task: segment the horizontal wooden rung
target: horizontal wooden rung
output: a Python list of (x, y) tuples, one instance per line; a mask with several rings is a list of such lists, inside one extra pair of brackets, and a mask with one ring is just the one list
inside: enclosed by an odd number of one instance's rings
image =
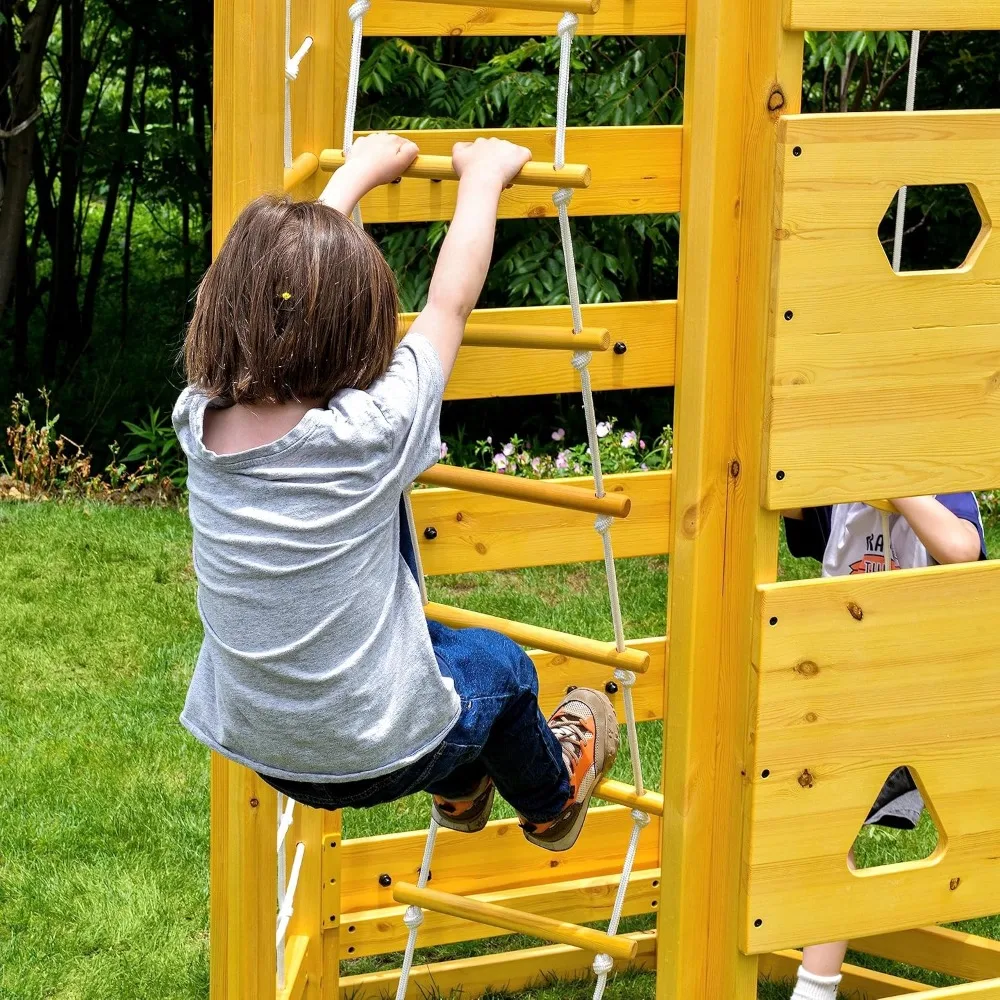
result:
[(568, 509), (623, 518), (630, 514), (631, 500), (620, 492), (598, 497), (588, 490), (550, 480), (532, 480), (498, 473), (440, 464), (436, 464), (418, 477), (418, 481), (426, 485), (444, 487)]
[(508, 326), (470, 325), (466, 327), (462, 343), (465, 347), (486, 347), (603, 352), (611, 348), (611, 334), (607, 329), (585, 328), (578, 333), (568, 329), (553, 327), (526, 327), (522, 329), (512, 329)]
[(594, 796), (603, 800), (642, 811), (648, 814), (663, 817), (663, 796), (659, 793), (647, 790), (641, 794), (637, 793), (635, 787), (622, 782), (609, 779), (604, 779), (599, 782), (594, 791)]
[[(593, 15), (600, 10), (601, 0), (488, 0), (479, 5), (486, 9), (497, 9), (518, 10), (528, 12), (547, 12), (562, 13), (568, 11), (576, 14)], [(468, 6), (468, 0), (434, 0), (434, 2), (456, 6)], [(426, 4), (428, 0), (403, 0), (403, 2)]]
[(283, 188), (287, 193), (314, 175), (319, 168), (320, 162), (316, 154), (309, 152), (304, 152), (294, 159), (292, 165), (284, 170)]
[(570, 945), (592, 953), (605, 953), (618, 960), (627, 961), (635, 957), (638, 949), (637, 942), (631, 938), (610, 936), (600, 931), (474, 899), (430, 889), (420, 889), (410, 883), (399, 882), (394, 886), (393, 897), (399, 903), (418, 906), (455, 917), (537, 937), (555, 943)]
[[(591, 182), (591, 168), (584, 164), (567, 164), (559, 169), (551, 162), (531, 162), (526, 164), (514, 179), (514, 184), (538, 187), (567, 188), (588, 188)], [(436, 181), (459, 180), (450, 156), (418, 155), (401, 176), (410, 178)], [(323, 170), (333, 171), (344, 165), (346, 161), (343, 149), (325, 149), (320, 155), (320, 165)]]
[(497, 631), (524, 646), (535, 647), (552, 652), (643, 674), (649, 667), (649, 653), (639, 648), (628, 647), (623, 651), (617, 650), (614, 644), (590, 639), (546, 628), (513, 621), (448, 605), (430, 602), (424, 606), (426, 617), (452, 628), (480, 627)]

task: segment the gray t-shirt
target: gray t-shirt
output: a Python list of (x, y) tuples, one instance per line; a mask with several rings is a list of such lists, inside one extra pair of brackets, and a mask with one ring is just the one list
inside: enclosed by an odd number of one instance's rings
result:
[(412, 480), (440, 457), (439, 416), (445, 381), (436, 351), (426, 338), (411, 333), (399, 344), (387, 373), (366, 390), (339, 390), (324, 409), (311, 409), (293, 429), (275, 442), (235, 454), (217, 455), (202, 444), (206, 397), (190, 387), (181, 394), (173, 413), (174, 427), (189, 462), (190, 510), (199, 610), (206, 633), (180, 721), (213, 750), (267, 775), (292, 780), (334, 782), (377, 777), (411, 763), (438, 745), (457, 720), (461, 705), (452, 681), (442, 676), (433, 652), (417, 585), (400, 554), (399, 499)]

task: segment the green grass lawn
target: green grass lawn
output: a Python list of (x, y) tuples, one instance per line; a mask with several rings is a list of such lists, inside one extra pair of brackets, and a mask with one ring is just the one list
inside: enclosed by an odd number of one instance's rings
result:
[[(0, 504), (0, 1000), (203, 1000), (208, 994), (208, 755), (176, 722), (200, 640), (186, 519), (179, 511), (48, 504)], [(602, 570), (597, 564), (432, 580), (432, 598), (603, 638), (611, 638)], [(624, 560), (620, 575), (629, 635), (655, 635), (663, 632), (666, 559)], [(353, 836), (423, 827), (428, 819), (426, 796), (347, 816), (348, 834)], [(861, 839), (858, 855), (868, 864), (924, 853), (934, 830), (926, 823), (914, 834), (896, 836), (879, 831)], [(615, 1000), (653, 998), (651, 975), (621, 975), (606, 994)], [(660, 726), (648, 723), (641, 734), (645, 767), (653, 784), (660, 778)], [(519, 994), (537, 1000), (575, 1000), (590, 995), (590, 984), (557, 984)], [(785, 576), (812, 575), (816, 569), (783, 555)], [(788, 985), (761, 983), (761, 1000), (787, 999)], [(1000, 938), (999, 923), (984, 919), (970, 928)], [(1000, 550), (1000, 532), (992, 532), (991, 551)]]

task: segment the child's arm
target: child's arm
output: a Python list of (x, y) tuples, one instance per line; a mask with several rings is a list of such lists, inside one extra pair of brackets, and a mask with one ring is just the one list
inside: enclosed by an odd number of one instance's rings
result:
[(971, 562), (977, 561), (981, 553), (981, 541), (977, 527), (969, 521), (959, 517), (933, 496), (898, 498), (892, 501), (934, 560), (940, 564)]
[(378, 186), (397, 180), (418, 154), (417, 144), (394, 134), (381, 131), (358, 138), (354, 143), (343, 167), (335, 171), (319, 198), (320, 202), (333, 208), (345, 215), (350, 215), (362, 197)]
[(437, 351), (446, 381), (450, 375), (462, 338), (467, 320), (476, 303), (484, 285), (493, 250), (497, 209), (501, 193), (531, 157), (529, 149), (498, 139), (478, 139), (473, 143), (459, 143), (453, 149), (453, 163), (460, 177), (456, 210), (434, 270), (426, 306), (410, 328), (428, 339)]

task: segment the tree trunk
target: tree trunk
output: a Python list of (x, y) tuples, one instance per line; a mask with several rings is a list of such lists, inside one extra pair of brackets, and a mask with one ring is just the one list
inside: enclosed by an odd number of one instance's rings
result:
[(124, 344), (127, 336), (129, 319), (129, 293), (132, 251), (132, 232), (137, 201), (142, 180), (145, 151), (144, 143), (146, 119), (146, 95), (151, 73), (151, 66), (147, 63), (144, 73), (142, 86), (140, 90), (137, 124), (140, 141), (139, 159), (133, 164), (131, 172), (131, 185), (126, 217), (122, 265), (119, 343)]
[(130, 44), (123, 85), (122, 103), (119, 121), (119, 148), (109, 174), (102, 221), (92, 254), (84, 295), (81, 323), (82, 341), (79, 348), (81, 352), (92, 336), (97, 293), (108, 243), (112, 229), (121, 185), (127, 168), (128, 146), (128, 135), (130, 127), (135, 80), (138, 66), (140, 46), (139, 36), (133, 32)]
[(41, 69), (47, 43), (51, 33), (59, 0), (39, 0), (25, 22), (20, 43), (20, 55), (11, 85), (11, 113), (7, 131), (17, 131), (7, 140), (6, 159), (7, 168), (0, 214), (0, 318), (6, 308), (15, 275), (23, 235), (26, 198), (31, 181), (35, 128), (32, 117), (39, 107)]

